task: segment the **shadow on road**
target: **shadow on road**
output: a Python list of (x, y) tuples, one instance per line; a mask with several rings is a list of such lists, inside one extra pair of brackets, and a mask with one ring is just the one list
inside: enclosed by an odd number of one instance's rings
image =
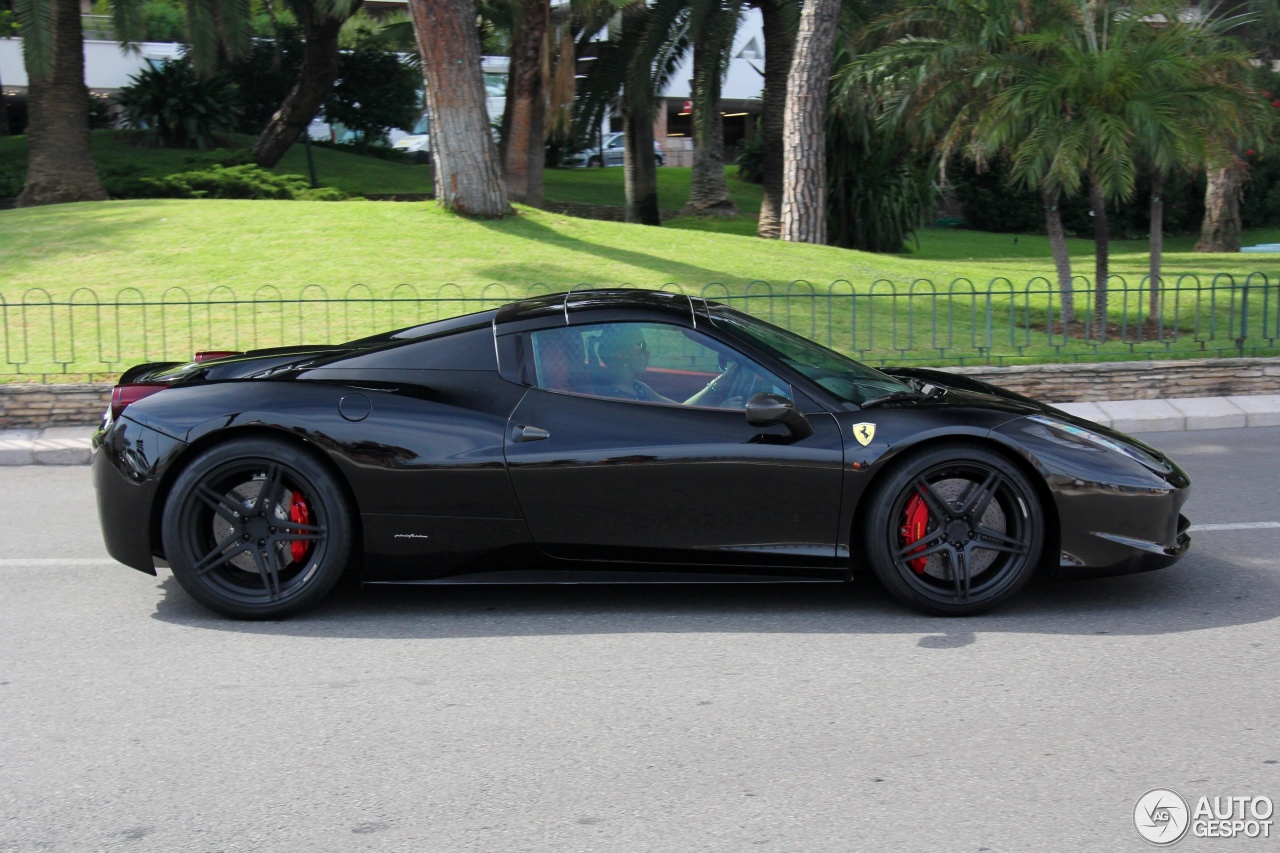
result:
[(848, 586), (833, 584), (679, 586), (445, 586), (341, 588), (317, 609), (283, 622), (238, 622), (215, 616), (193, 602), (170, 576), (163, 580), (154, 618), (187, 626), (226, 632), (375, 639), (413, 639), (650, 633), (925, 634), (916, 644), (922, 648), (949, 649), (972, 644), (981, 633), (1033, 633), (1075, 635), (1158, 635), (1256, 623), (1280, 617), (1280, 575), (1272, 559), (1239, 557), (1229, 560), (1197, 554), (1172, 569), (1140, 575), (1091, 581), (1035, 584), (1008, 605), (986, 616), (958, 619), (927, 617), (904, 609), (869, 578)]

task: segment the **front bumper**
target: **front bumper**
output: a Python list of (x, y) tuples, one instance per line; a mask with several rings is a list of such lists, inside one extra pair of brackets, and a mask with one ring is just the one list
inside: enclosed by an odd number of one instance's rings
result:
[(1188, 551), (1191, 541), (1189, 534), (1190, 521), (1180, 512), (1177, 517), (1176, 532), (1172, 544), (1107, 533), (1090, 533), (1091, 538), (1098, 540), (1094, 547), (1093, 563), (1088, 565), (1069, 551), (1063, 550), (1058, 565), (1052, 574), (1060, 579), (1082, 579), (1132, 574), (1165, 568), (1174, 564)]

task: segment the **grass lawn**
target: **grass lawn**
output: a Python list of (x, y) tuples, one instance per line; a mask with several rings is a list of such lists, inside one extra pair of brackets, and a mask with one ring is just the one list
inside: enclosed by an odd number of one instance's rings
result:
[[(982, 360), (993, 354), (1039, 360), (1134, 357), (1133, 347), (1118, 341), (1101, 346), (1055, 340), (1029, 327), (1042, 323), (1047, 296), (1021, 293), (1027, 280), (1051, 271), (1047, 240), (941, 229), (926, 231), (912, 254), (880, 255), (681, 228), (652, 228), (579, 219), (526, 209), (508, 220), (477, 223), (448, 214), (431, 203), (161, 200), (65, 205), (0, 212), (0, 294), (4, 299), (6, 361), (53, 373), (55, 363), (103, 373), (144, 358), (185, 358), (195, 349), (342, 340), (382, 329), (460, 313), (530, 292), (552, 292), (575, 286), (635, 285), (735, 297), (741, 307), (873, 362)], [(1200, 274), (1265, 272), (1273, 283), (1280, 277), (1276, 255), (1205, 256), (1178, 250), (1168, 256), (1167, 271)], [(1219, 307), (1196, 328), (1189, 300), (1180, 305), (1180, 340), (1169, 342), (1168, 356), (1202, 353), (1196, 338), (1210, 338), (1211, 349), (1230, 345), (1229, 315)], [(444, 305), (391, 304), (188, 307), (186, 301), (344, 298), (448, 298)], [(1257, 340), (1280, 324), (1280, 293), (1272, 287), (1266, 316), (1255, 289), (1250, 337)], [(991, 297), (935, 298), (933, 281), (943, 292), (958, 277), (980, 284), (1006, 277)], [(1146, 261), (1142, 245), (1117, 243), (1114, 268), (1137, 284)], [(1078, 269), (1087, 271), (1091, 242), (1073, 241)], [(1250, 241), (1278, 240), (1278, 230), (1248, 234)], [(1116, 294), (1111, 315), (1118, 323), (1125, 300)], [(48, 301), (76, 304), (75, 309), (37, 307)], [(140, 302), (169, 303), (167, 307), (113, 307)], [(1136, 312), (1141, 293), (1133, 293), (1128, 310)], [(768, 299), (765, 294), (794, 294), (792, 299)], [(985, 340), (990, 312), (994, 339)], [(883, 298), (848, 297), (873, 291)]]
[[(905, 254), (876, 254), (756, 239), (754, 218), (673, 220), (661, 229), (571, 218), (528, 209), (502, 222), (473, 222), (447, 214), (432, 203), (136, 200), (0, 211), (0, 295), (4, 316), (0, 345), (8, 365), (96, 365), (185, 356), (193, 349), (335, 340), (469, 310), (494, 301), (579, 286), (661, 287), (736, 299), (736, 304), (872, 362), (1135, 357), (1138, 350), (1123, 342), (1066, 342), (1045, 332), (1053, 268), (1047, 238), (927, 228)], [(1196, 255), (1191, 237), (1166, 241), (1165, 280), (1188, 289), (1227, 273), (1238, 282), (1260, 271), (1273, 286), (1264, 295), (1251, 280), (1249, 341), (1280, 348), (1280, 254)], [(1234, 337), (1231, 293), (1219, 293), (1212, 304), (1185, 291), (1166, 298), (1167, 321), (1180, 336), (1156, 345), (1171, 356), (1228, 351)], [(353, 192), (423, 192), (430, 169), (315, 148), (321, 178)], [(163, 175), (198, 165), (201, 154), (136, 149), (120, 133), (94, 135), (95, 156), (104, 172)], [(547, 196), (558, 200), (622, 204), (622, 169), (553, 170), (547, 174)], [(1145, 241), (1112, 244), (1112, 273), (1125, 279), (1132, 292), (1111, 298), (1111, 321), (1134, 327), (1147, 263)], [(182, 307), (185, 302), (343, 298), (450, 298), (443, 304)], [(660, 168), (660, 205), (677, 209), (687, 198), (689, 169)], [(1092, 241), (1074, 239), (1070, 244), (1076, 275), (1092, 278)], [(731, 188), (744, 211), (758, 211), (760, 188), (731, 179)], [(0, 138), (0, 169), (7, 165), (25, 140)], [(278, 171), (304, 171), (303, 150), (296, 145)], [(1280, 227), (1246, 234), (1246, 243), (1280, 242)], [(142, 302), (168, 303), (168, 307), (102, 307)], [(1077, 284), (1082, 309), (1090, 285)], [(76, 304), (75, 308), (37, 306), (47, 302)]]

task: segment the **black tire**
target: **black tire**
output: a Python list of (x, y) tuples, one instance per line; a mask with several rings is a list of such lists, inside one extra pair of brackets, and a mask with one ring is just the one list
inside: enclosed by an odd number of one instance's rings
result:
[(900, 601), (927, 614), (952, 616), (973, 615), (994, 608), (1020, 591), (1034, 574), (1043, 546), (1043, 512), (1031, 482), (1016, 466), (997, 453), (973, 445), (949, 444), (934, 446), (908, 458), (891, 472), (868, 499), (872, 501), (861, 531), (869, 563), (880, 582)]
[(587, 166), (591, 168), (596, 168), (602, 166), (602, 159), (598, 156), (590, 156), (587, 162)]
[(163, 543), (167, 559), (179, 584), (197, 601), (212, 610), (235, 619), (277, 619), (297, 613), (317, 603), (333, 588), (347, 567), (351, 552), (351, 512), (336, 479), (325, 466), (291, 443), (266, 438), (230, 440), (203, 453), (178, 476), (166, 502), (163, 517)]

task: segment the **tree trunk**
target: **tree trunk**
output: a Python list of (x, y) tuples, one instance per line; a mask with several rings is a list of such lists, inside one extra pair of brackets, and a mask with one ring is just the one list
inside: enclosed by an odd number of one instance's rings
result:
[(1107, 300), (1109, 269), (1109, 229), (1105, 201), (1098, 181), (1090, 174), (1089, 179), (1089, 198), (1094, 221), (1095, 259), (1095, 290), (1094, 321), (1095, 331), (1099, 340), (1106, 340)]
[(492, 218), (505, 216), (511, 213), (502, 179), (497, 152), (489, 129), (474, 0), (410, 0), (409, 6), (424, 69), (431, 126), (431, 147), (437, 203), (465, 215)]
[(548, 0), (521, 0), (522, 16), (513, 39), (510, 69), (512, 84), (510, 88), (511, 106), (510, 138), (506, 140), (505, 167), (507, 192), (512, 200), (538, 207), (543, 204), (543, 174), (545, 162), (545, 126), (546, 102), (543, 91), (543, 50), (550, 10)]
[(53, 19), (52, 65), (47, 74), (38, 76), (29, 72), (28, 103), (28, 169), (25, 185), (17, 201), (19, 207), (71, 202), (105, 200), (107, 195), (92, 159), (88, 118), (89, 96), (84, 81), (84, 57), (79, 0), (53, 0)]
[(1241, 229), (1240, 205), (1242, 188), (1242, 178), (1239, 166), (1234, 163), (1227, 166), (1209, 169), (1205, 200), (1205, 212), (1200, 237), (1195, 247), (1195, 252), (1238, 252), (1241, 247)]
[(760, 0), (759, 5), (762, 15), (765, 53), (763, 99), (760, 123), (763, 182), (763, 194), (757, 233), (761, 238), (778, 239), (781, 233), (781, 214), (783, 189), (783, 137), (787, 90), (787, 79), (793, 57), (795, 37), (785, 11), (788, 0)]
[(625, 137), (624, 160), (624, 176), (626, 195), (626, 222), (657, 226), (661, 224), (661, 218), (657, 195), (652, 108), (629, 107), (624, 114), (623, 126)]
[(7, 105), (5, 97), (3, 93), (3, 84), (0, 79), (0, 136), (10, 136), (10, 125), (8, 119)]
[[(654, 110), (651, 58), (645, 51), (639, 51), (627, 71), (622, 93), (624, 145), (624, 182), (626, 201), (625, 220), (629, 222), (657, 226), (661, 224), (657, 195), (653, 126)], [(631, 2), (622, 11), (622, 38), (627, 40), (633, 28), (643, 27), (645, 4), (641, 2)], [(603, 150), (600, 160), (603, 166)]]
[(739, 212), (729, 195), (724, 173), (724, 149), (723, 120), (720, 106), (724, 66), (728, 47), (725, 42), (731, 42), (735, 31), (738, 12), (736, 5), (732, 10), (714, 9), (704, 17), (694, 44), (694, 73), (692, 94), (693, 108), (694, 155), (689, 200), (683, 212), (688, 215), (715, 215), (736, 216)]
[(826, 242), (826, 193), (825, 132), (824, 125), (828, 88), (840, 6), (839, 0), (809, 0), (802, 9), (792, 65), (788, 77), (788, 96), (784, 111), (784, 170), (781, 236), (783, 240), (822, 244)]
[(1160, 293), (1162, 286), (1161, 271), (1163, 244), (1163, 194), (1165, 182), (1165, 176), (1161, 170), (1153, 170), (1150, 205), (1149, 268), (1149, 289), (1150, 293), (1149, 316), (1153, 321), (1160, 317)]
[(1068, 249), (1059, 206), (1060, 193), (1056, 188), (1042, 187), (1041, 192), (1046, 218), (1046, 224), (1057, 276), (1060, 299), (1061, 320), (1065, 331), (1075, 318), (1074, 294), (1070, 255)]
[[(260, 167), (268, 169), (276, 166), (288, 150), (306, 129), (332, 91), (339, 67), (339, 33), (347, 17), (320, 13), (312, 4), (294, 3), (305, 39), (304, 52), (297, 82), (259, 136), (254, 148), (254, 159)], [(352, 4), (350, 13), (354, 14), (361, 4), (358, 0)]]

